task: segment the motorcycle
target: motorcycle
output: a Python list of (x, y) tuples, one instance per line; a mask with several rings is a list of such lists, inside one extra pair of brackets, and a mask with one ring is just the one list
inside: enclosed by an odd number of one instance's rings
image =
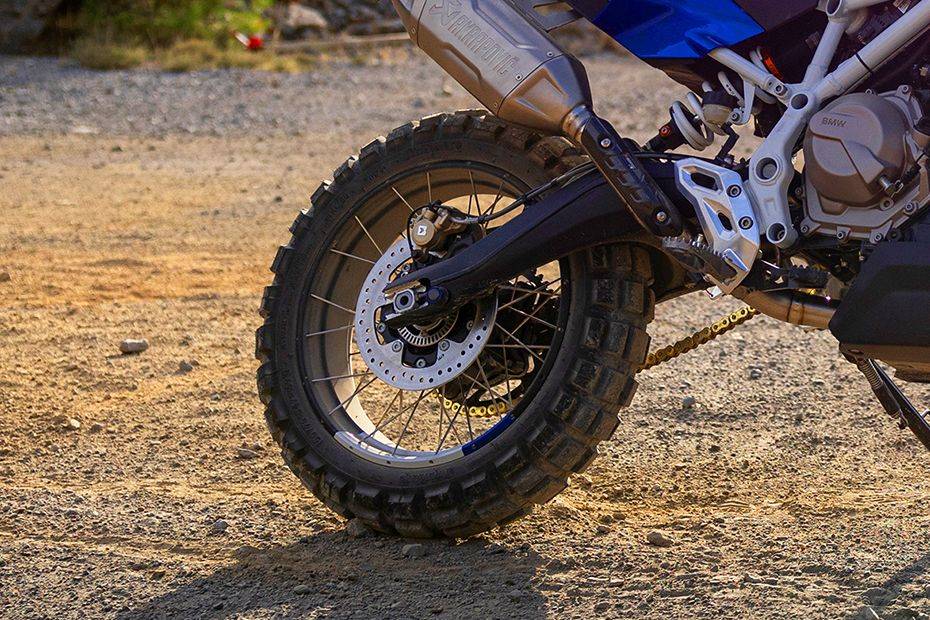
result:
[[(516, 520), (565, 489), (571, 476), (586, 469), (618, 425), (618, 411), (633, 400), (638, 372), (693, 350), (759, 314), (834, 334), (845, 357), (862, 371), (886, 412), (930, 449), (930, 425), (884, 369), (892, 366), (900, 380), (930, 384), (930, 171), (930, 1), (846, 0), (574, 0), (392, 0), (413, 41), (487, 108), (432, 116), (395, 129), (351, 157), (312, 196), (312, 208), (299, 214), (273, 263), (274, 283), (265, 290), (257, 339), (258, 383), (269, 428), (294, 474), (333, 511), (384, 532), (413, 537), (465, 537)], [(584, 65), (555, 42), (552, 31), (586, 18), (635, 55), (691, 89), (685, 100), (671, 103), (668, 120), (644, 146), (622, 136), (595, 111)], [(649, 326), (656, 304), (698, 292), (744, 300), (746, 307), (676, 344), (650, 352)], [(739, 128), (752, 123), (761, 143), (748, 160), (733, 157)], [(712, 158), (687, 154), (709, 150), (720, 139), (722, 143)]]

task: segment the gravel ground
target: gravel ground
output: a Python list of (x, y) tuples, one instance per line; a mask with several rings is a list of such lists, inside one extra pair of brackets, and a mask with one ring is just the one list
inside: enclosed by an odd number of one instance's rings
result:
[[(839, 357), (832, 337), (759, 319), (695, 354), (643, 374), (638, 397), (592, 467), (551, 503), (513, 526), (467, 541), (414, 543), (358, 533), (322, 507), (288, 472), (266, 433), (254, 385), (253, 337), (258, 301), (275, 248), (319, 179), (370, 138), (408, 119), (474, 103), (420, 56), (375, 66), (332, 63), (312, 75), (290, 76), (228, 72), (173, 75), (148, 72), (95, 73), (47, 59), (0, 58), (0, 393), (0, 618), (541, 617), (926, 619), (930, 604), (926, 453), (881, 414), (857, 372)], [(602, 111), (634, 138), (645, 138), (662, 119), (677, 86), (631, 60), (595, 58), (589, 64)], [(736, 306), (695, 297), (661, 306), (652, 332), (664, 344)], [(147, 338), (151, 347), (137, 356), (119, 353), (124, 338)], [(929, 391), (908, 388), (925, 401)]]

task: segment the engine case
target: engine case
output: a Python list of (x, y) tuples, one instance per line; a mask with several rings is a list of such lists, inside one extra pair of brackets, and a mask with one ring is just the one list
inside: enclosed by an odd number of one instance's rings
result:
[(804, 144), (806, 212), (800, 228), (802, 234), (834, 235), (840, 239), (859, 239), (874, 242), (887, 238), (889, 232), (908, 219), (930, 196), (926, 168), (922, 169), (917, 181), (891, 197), (886, 191), (887, 184), (898, 181), (916, 160), (929, 139), (913, 128), (922, 115), (921, 107), (909, 86), (903, 86), (896, 91), (882, 94), (856, 93), (840, 97), (811, 119)]

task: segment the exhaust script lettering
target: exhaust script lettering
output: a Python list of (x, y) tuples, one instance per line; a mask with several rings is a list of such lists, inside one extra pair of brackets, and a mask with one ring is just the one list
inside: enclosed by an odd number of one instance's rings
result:
[(500, 75), (506, 75), (516, 67), (518, 61), (516, 57), (508, 53), (470, 17), (462, 12), (460, 0), (441, 0), (433, 3), (429, 10), (429, 15), (440, 15), (440, 22), (443, 27), (460, 41), (464, 47), (474, 53)]

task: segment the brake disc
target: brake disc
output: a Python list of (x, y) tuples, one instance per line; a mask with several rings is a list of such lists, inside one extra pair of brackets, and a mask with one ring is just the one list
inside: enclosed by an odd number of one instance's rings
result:
[[(391, 304), (383, 291), (412, 257), (407, 239), (401, 238), (388, 249), (372, 268), (359, 294), (355, 317), (355, 336), (361, 355), (369, 369), (384, 382), (401, 390), (416, 391), (439, 387), (459, 377), (476, 361), (487, 343), (496, 318), (497, 302), (495, 295), (481, 299), (459, 310), (457, 316), (448, 317), (431, 326), (419, 326), (393, 333), (379, 319), (381, 309)], [(464, 325), (465, 330), (455, 330), (456, 325)]]

